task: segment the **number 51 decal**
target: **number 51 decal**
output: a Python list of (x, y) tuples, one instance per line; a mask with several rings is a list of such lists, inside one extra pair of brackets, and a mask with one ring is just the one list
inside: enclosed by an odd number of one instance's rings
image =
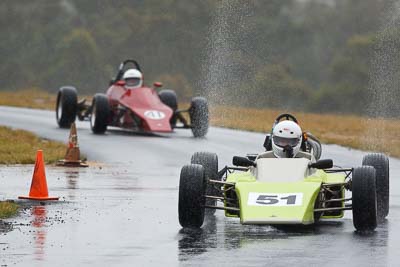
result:
[(250, 192), (248, 196), (248, 205), (255, 206), (298, 206), (302, 205), (303, 193), (260, 193)]

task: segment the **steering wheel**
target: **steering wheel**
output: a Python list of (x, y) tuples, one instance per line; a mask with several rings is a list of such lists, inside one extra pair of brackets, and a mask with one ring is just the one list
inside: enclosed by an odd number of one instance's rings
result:
[(298, 123), (298, 121), (295, 116), (292, 115), (288, 113), (285, 113), (280, 115), (276, 118), (275, 123), (276, 124), (282, 120), (284, 118), (286, 118), (286, 120), (291, 120), (296, 123)]
[(140, 67), (140, 66), (136, 60), (128, 59), (124, 61), (119, 65), (118, 72), (114, 80), (114, 81), (118, 81), (121, 80), (124, 73), (125, 66), (130, 63), (131, 64), (133, 64), (135, 69), (139, 70), (141, 73), (142, 71)]

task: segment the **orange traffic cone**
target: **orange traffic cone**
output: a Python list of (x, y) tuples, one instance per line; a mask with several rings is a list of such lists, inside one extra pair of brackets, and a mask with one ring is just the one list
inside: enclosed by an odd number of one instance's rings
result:
[(20, 199), (41, 200), (57, 200), (60, 198), (58, 197), (49, 197), (48, 194), (47, 182), (46, 179), (44, 162), (43, 157), (43, 151), (38, 149), (37, 153), (34, 171), (30, 190), (29, 195), (30, 196), (21, 196), (17, 197)]
[(78, 143), (78, 139), (76, 127), (75, 123), (72, 123), (71, 126), (67, 150), (64, 159), (58, 161), (56, 165), (59, 166), (83, 167), (88, 167), (88, 165), (80, 159), (80, 151)]

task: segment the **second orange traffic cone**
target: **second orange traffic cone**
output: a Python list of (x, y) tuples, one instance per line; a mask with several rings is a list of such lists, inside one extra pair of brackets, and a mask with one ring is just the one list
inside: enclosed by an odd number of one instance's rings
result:
[(29, 196), (21, 196), (17, 197), (20, 199), (41, 200), (57, 200), (60, 198), (58, 197), (49, 197), (48, 194), (48, 190), (45, 172), (45, 169), (42, 150), (38, 150), (37, 153), (34, 171), (30, 189)]
[(80, 159), (80, 151), (78, 143), (78, 139), (76, 127), (75, 123), (71, 124), (70, 132), (67, 149), (64, 159), (60, 160), (56, 163), (57, 166), (61, 166), (80, 167), (88, 167), (88, 164)]

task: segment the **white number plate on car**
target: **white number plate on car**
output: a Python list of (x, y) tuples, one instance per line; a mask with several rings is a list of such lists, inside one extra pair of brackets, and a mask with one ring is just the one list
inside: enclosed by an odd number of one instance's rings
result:
[(149, 111), (145, 111), (144, 115), (148, 118), (155, 120), (160, 120), (164, 118), (165, 118), (166, 115), (163, 112), (155, 110), (147, 110)]
[(253, 206), (301, 206), (302, 204), (303, 197), (303, 193), (262, 193), (250, 192), (248, 196), (248, 205)]

